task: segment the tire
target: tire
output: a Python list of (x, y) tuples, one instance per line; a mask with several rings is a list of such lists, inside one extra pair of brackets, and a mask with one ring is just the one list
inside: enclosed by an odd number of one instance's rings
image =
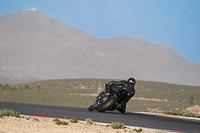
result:
[(89, 111), (93, 111), (93, 106), (91, 105), (88, 109)]
[(117, 101), (117, 98), (113, 96), (111, 96), (108, 100), (108, 101), (103, 104), (98, 108), (98, 112), (104, 112), (110, 108), (114, 106)]

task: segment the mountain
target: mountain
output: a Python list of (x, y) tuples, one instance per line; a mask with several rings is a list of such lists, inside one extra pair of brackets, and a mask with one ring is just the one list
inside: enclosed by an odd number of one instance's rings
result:
[(101, 78), (126, 79), (132, 76), (140, 80), (155, 81), (189, 85), (200, 85), (200, 64), (197, 64), (189, 62), (176, 53), (172, 48), (165, 44), (153, 44), (144, 40), (125, 36), (108, 39), (99, 39), (75, 27), (71, 27), (60, 21), (49, 17), (37, 9), (36, 11), (25, 11), (13, 13), (4, 16), (0, 16), (0, 84), (5, 78), (9, 79), (11, 78), (28, 77), (33, 80), (40, 79), (78, 78)]

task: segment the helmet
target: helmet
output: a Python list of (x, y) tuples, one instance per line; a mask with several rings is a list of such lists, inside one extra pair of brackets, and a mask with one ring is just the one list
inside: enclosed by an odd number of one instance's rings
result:
[(128, 80), (128, 82), (132, 82), (135, 86), (136, 83), (136, 80), (134, 78), (130, 77)]

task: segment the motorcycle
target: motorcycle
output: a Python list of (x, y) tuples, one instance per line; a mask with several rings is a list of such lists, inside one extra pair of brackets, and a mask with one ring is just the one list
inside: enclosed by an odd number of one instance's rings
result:
[(126, 96), (127, 96), (127, 94), (126, 90), (122, 89), (117, 90), (113, 92), (108, 91), (105, 89), (100, 93), (99, 94), (94, 102), (88, 109), (90, 111), (97, 110), (99, 112), (104, 112), (108, 110), (112, 111), (115, 110), (118, 104), (121, 100), (122, 99)]

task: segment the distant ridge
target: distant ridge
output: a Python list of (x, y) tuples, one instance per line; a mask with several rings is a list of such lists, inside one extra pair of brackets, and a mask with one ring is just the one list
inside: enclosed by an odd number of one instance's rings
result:
[(0, 83), (6, 78), (13, 77), (17, 78), (22, 77), (31, 77), (34, 79), (50, 79), (73, 78), (99, 78), (122, 79), (126, 79), (132, 76), (140, 80), (164, 82), (177, 84), (192, 85), (200, 86), (200, 64), (190, 63), (179, 55), (171, 48), (166, 44), (153, 44), (144, 40), (124, 36), (108, 39), (99, 39), (75, 27), (71, 27), (60, 21), (49, 17), (40, 11), (35, 9), (31, 10), (13, 13), (6, 15), (0, 17)]

